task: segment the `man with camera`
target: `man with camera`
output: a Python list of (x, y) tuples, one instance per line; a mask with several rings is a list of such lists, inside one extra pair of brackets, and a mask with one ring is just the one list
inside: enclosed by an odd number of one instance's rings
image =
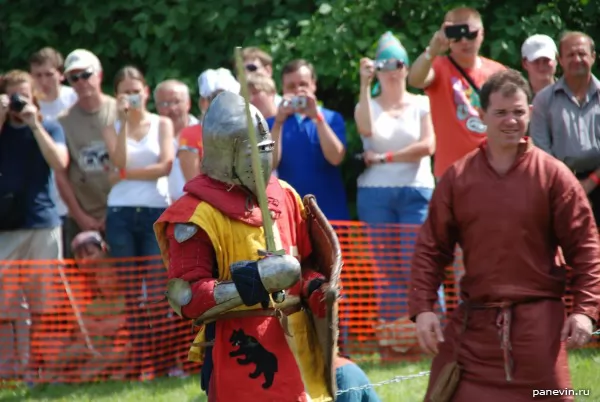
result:
[[(441, 29), (434, 34), (425, 52), (419, 56), (412, 66), (408, 78), (409, 85), (424, 90), (430, 99), (432, 119), (436, 136), (436, 152), (434, 162), (434, 175), (438, 180), (452, 164), (479, 146), (485, 137), (486, 128), (479, 116), (480, 101), (479, 96), (479, 88), (493, 73), (506, 69), (502, 64), (478, 55), (485, 35), (481, 15), (473, 8), (461, 7), (449, 11), (446, 15)], [(443, 55), (449, 51), (448, 56)]]
[(275, 143), (274, 166), (277, 170), (279, 178), (287, 182), (297, 190), (302, 197), (308, 194), (315, 195), (324, 214), (330, 220), (350, 220), (344, 184), (339, 166), (344, 159), (346, 148), (346, 131), (343, 117), (337, 112), (319, 106), (315, 95), (317, 87), (316, 74), (313, 65), (302, 59), (288, 62), (282, 70), (283, 99), (275, 116), (267, 119)]
[[(0, 178), (0, 192), (2, 199), (0, 203), (0, 260), (23, 259), (57, 259), (61, 257), (60, 241), (60, 221), (50, 192), (52, 184), (51, 177), (51, 169), (64, 170), (68, 162), (68, 157), (63, 130), (59, 124), (43, 121), (32, 95), (33, 82), (30, 75), (23, 71), (13, 70), (3, 77), (0, 90)], [(32, 255), (25, 256), (18, 249), (29, 248)], [(33, 247), (34, 242), (41, 242), (40, 247)], [(9, 250), (11, 243), (15, 249)], [(28, 243), (30, 247), (20, 247)]]
[[(0, 79), (0, 261), (37, 260), (57, 260), (62, 258), (61, 223), (51, 191), (53, 185), (52, 170), (63, 171), (69, 162), (63, 130), (59, 124), (43, 120), (33, 94), (34, 80), (26, 71), (12, 70)], [(0, 378), (12, 377), (29, 367), (29, 330), (49, 302), (45, 295), (50, 292), (49, 285), (53, 270), (48, 267), (21, 267), (17, 265), (0, 266), (0, 303), (3, 307), (0, 316)]]

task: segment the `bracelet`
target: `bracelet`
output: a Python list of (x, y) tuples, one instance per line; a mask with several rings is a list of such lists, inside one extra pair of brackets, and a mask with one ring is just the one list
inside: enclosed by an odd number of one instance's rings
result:
[(325, 120), (323, 115), (321, 114), (323, 113), (318, 113), (316, 117), (312, 120), (315, 122), (324, 122)]
[(393, 161), (393, 153), (391, 152), (386, 152), (385, 155), (385, 161), (388, 163), (392, 163)]
[(125, 180), (126, 178), (126, 170), (124, 169), (119, 169), (119, 176), (121, 180)]
[(597, 173), (593, 172), (589, 175), (589, 177), (596, 185), (600, 185), (600, 178), (595, 174)]

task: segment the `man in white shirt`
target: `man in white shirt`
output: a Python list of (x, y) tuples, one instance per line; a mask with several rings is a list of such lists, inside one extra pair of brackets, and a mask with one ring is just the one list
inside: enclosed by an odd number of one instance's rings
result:
[(62, 55), (56, 50), (49, 47), (45, 47), (32, 55), (29, 60), (30, 68), (30, 72), (35, 79), (38, 99), (40, 110), (45, 120), (55, 120), (59, 114), (70, 108), (77, 100), (77, 95), (73, 89), (60, 83), (65, 79), (62, 72), (64, 60)]
[[(36, 87), (36, 95), (38, 98), (39, 108), (45, 121), (54, 120), (60, 115), (76, 103), (78, 98), (76, 93), (70, 86), (62, 85), (64, 78), (63, 72), (64, 68), (64, 59), (61, 53), (55, 49), (50, 47), (45, 47), (31, 55), (29, 60), (30, 72), (35, 81)], [(56, 207), (60, 217), (64, 225), (68, 211), (67, 207), (57, 191), (56, 181), (53, 187), (52, 194), (56, 202)], [(66, 250), (65, 237), (65, 233), (63, 230), (63, 250)]]

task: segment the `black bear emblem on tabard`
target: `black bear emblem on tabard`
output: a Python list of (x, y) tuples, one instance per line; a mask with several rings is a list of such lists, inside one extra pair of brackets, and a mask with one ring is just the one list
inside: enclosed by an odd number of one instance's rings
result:
[(247, 365), (253, 363), (257, 366), (254, 371), (248, 376), (253, 379), (258, 378), (261, 374), (264, 375), (265, 380), (262, 386), (265, 390), (272, 386), (275, 374), (278, 370), (278, 364), (277, 357), (272, 353), (267, 350), (259, 343), (257, 339), (244, 333), (243, 329), (233, 330), (232, 334), (230, 338), (230, 343), (235, 347), (240, 347), (236, 350), (229, 352), (230, 357), (245, 356), (242, 358), (238, 358), (237, 361), (240, 365)]

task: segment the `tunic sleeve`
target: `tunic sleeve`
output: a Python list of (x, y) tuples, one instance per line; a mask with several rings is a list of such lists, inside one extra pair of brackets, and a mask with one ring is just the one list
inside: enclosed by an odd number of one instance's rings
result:
[(190, 303), (182, 307), (181, 311), (184, 318), (194, 319), (199, 317), (205, 312), (216, 305), (214, 297), (214, 290), (217, 280), (213, 275), (213, 269), (215, 265), (215, 258), (213, 246), (206, 232), (200, 228), (193, 237), (181, 243), (174, 239), (174, 225), (170, 224), (167, 229), (167, 237), (169, 244), (169, 264), (170, 268), (168, 272), (169, 279), (178, 278), (188, 281), (191, 285), (193, 295)]
[(566, 262), (572, 269), (572, 279), (571, 286), (573, 298), (573, 313), (585, 314), (595, 321), (598, 319), (598, 310), (600, 303), (600, 245), (598, 232), (593, 214), (587, 197), (581, 185), (571, 173), (564, 169), (558, 174), (552, 194), (552, 204), (554, 219), (554, 230)]
[(409, 298), (409, 318), (414, 322), (419, 313), (433, 311), (434, 304), (437, 299), (437, 291), (443, 281), (445, 268), (453, 262), (455, 247), (458, 236), (457, 227), (454, 216), (452, 201), (452, 195), (454, 179), (454, 172), (451, 168), (438, 184), (430, 201), (428, 217), (421, 229), (415, 247), (411, 269), (411, 286)]

